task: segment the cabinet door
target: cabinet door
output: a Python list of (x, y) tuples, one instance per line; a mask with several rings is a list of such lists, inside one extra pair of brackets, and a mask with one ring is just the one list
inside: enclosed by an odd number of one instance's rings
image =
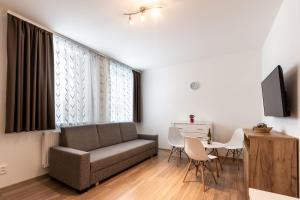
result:
[(259, 137), (251, 139), (250, 149), (249, 178), (249, 187), (259, 189), (266, 191), (277, 193), (290, 196), (298, 197), (298, 158), (297, 154), (298, 152), (297, 143), (293, 140), (288, 139), (268, 138), (260, 138)]

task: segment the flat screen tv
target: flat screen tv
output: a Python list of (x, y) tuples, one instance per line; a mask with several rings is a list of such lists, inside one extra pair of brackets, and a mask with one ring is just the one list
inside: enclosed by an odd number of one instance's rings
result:
[(263, 99), (264, 111), (265, 116), (286, 117), (290, 115), (288, 108), (287, 103), (286, 93), (284, 84), (283, 73), (281, 66), (277, 66), (267, 77), (261, 84), (262, 88)]

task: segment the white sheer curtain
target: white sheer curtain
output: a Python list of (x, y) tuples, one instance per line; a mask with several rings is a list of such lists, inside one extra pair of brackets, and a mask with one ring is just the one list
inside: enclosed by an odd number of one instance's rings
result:
[(57, 126), (89, 123), (93, 123), (109, 120), (109, 111), (108, 98), (107, 94), (109, 94), (108, 81), (109, 72), (107, 59), (88, 49), (74, 42), (56, 35), (54, 35), (54, 42), (55, 80), (55, 100), (56, 124)]
[(110, 92), (110, 121), (116, 122), (125, 121), (133, 121), (133, 76), (132, 69), (125, 65), (114, 60), (110, 60), (109, 68), (110, 70), (109, 82)]

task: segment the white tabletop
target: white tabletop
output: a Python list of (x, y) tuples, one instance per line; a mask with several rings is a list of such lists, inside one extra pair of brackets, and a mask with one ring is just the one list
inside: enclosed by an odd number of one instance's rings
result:
[(210, 143), (212, 144), (208, 144), (207, 141), (202, 141), (204, 147), (209, 149), (213, 149), (224, 148), (225, 146), (223, 143), (215, 142)]

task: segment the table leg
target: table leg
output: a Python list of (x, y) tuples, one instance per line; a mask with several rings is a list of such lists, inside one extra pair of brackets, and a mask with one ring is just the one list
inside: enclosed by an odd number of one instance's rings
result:
[(219, 176), (218, 163), (217, 165), (218, 161), (216, 159), (214, 160), (215, 164), (217, 173), (217, 177), (219, 177)]
[(178, 149), (177, 158), (177, 167), (178, 167), (180, 163), (180, 162), (181, 157), (180, 159), (181, 155), (180, 149)]
[(182, 155), (181, 157), (182, 149), (180, 149), (180, 162), (181, 160)]
[(216, 149), (214, 149), (215, 154), (217, 157), (221, 170), (223, 170), (223, 168), (218, 154), (218, 150)]

